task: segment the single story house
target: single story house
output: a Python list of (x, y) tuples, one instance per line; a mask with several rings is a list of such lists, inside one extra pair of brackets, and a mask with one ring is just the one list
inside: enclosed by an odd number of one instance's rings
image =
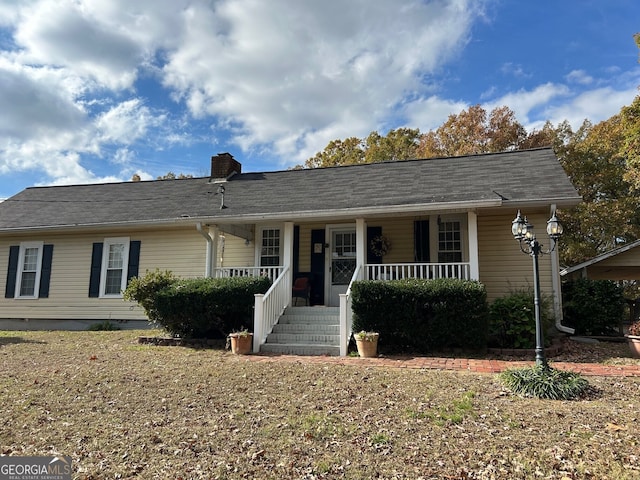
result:
[[(453, 277), (480, 280), (486, 287), (490, 301), (516, 288), (533, 286), (531, 257), (522, 254), (511, 233), (511, 223), (519, 209), (537, 227), (544, 244), (546, 219), (557, 209), (576, 205), (581, 199), (550, 148), (424, 160), (395, 161), (328, 168), (242, 173), (240, 163), (226, 152), (211, 158), (211, 176), (201, 178), (28, 188), (0, 204), (0, 289), (6, 293), (0, 300), (0, 329), (65, 328), (108, 320), (138, 327), (147, 318), (136, 304), (123, 301), (122, 292), (130, 277), (159, 268), (183, 277), (246, 275), (269, 275), (274, 282), (267, 295), (255, 297), (254, 350), (306, 353), (345, 354), (350, 333), (349, 285), (356, 279), (372, 279)], [(541, 291), (553, 297), (557, 326), (561, 329), (559, 258), (556, 251), (540, 259)], [(310, 285), (308, 298), (291, 297), (295, 278), (308, 277)], [(311, 306), (291, 309), (292, 299)], [(296, 316), (303, 327), (291, 327)]]

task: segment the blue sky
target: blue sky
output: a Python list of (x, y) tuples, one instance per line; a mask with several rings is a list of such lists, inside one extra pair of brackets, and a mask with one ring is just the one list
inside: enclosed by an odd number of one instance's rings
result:
[(243, 165), (243, 171), (279, 170), (302, 163), (333, 140), (406, 126), (426, 131), (439, 127), (448, 116), (477, 103), (491, 109), (507, 104), (529, 131), (549, 120), (555, 124), (567, 119), (576, 129), (585, 118), (596, 123), (615, 114), (639, 93), (640, 67), (632, 35), (640, 30), (640, 3), (636, 0), (574, 0), (525, 2), (516, 0), (349, 0), (268, 0), (5, 0), (0, 6), (0, 198), (6, 198), (29, 186), (124, 181), (136, 173), (148, 180), (170, 172), (207, 176), (211, 154), (230, 151)]

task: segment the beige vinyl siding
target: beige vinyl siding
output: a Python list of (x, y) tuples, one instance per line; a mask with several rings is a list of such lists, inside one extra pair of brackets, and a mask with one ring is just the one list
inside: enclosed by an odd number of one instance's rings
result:
[(250, 242), (247, 246), (245, 239), (226, 233), (224, 236), (224, 245), (221, 249), (221, 259), (217, 266), (224, 267), (250, 267), (255, 265), (255, 257), (256, 241), (260, 241), (260, 239)]
[(388, 240), (391, 246), (389, 252), (382, 259), (382, 263), (410, 263), (414, 261), (414, 233), (413, 218), (400, 218), (394, 219), (390, 219), (372, 220), (367, 222), (367, 226), (372, 227), (381, 227), (383, 236)]
[[(132, 240), (141, 240), (139, 272), (142, 276), (146, 270), (170, 270), (180, 277), (199, 277), (204, 276), (206, 247), (206, 241), (194, 230), (143, 231), (120, 232), (113, 234), (54, 235), (6, 238), (0, 240), (0, 287), (2, 295), (0, 299), (0, 318), (65, 319), (87, 319), (142, 320), (146, 318), (143, 312), (135, 303), (127, 302), (119, 298), (89, 298), (88, 293), (92, 248), (93, 243), (101, 242), (110, 237), (128, 237)], [(7, 277), (9, 246), (28, 241), (39, 241), (54, 245), (51, 274), (49, 297), (34, 300), (20, 299), (8, 299), (4, 297)]]
[[(496, 298), (506, 295), (511, 291), (524, 288), (533, 290), (533, 262), (532, 257), (521, 252), (511, 233), (511, 223), (516, 213), (506, 215), (496, 215), (478, 216), (479, 269), (480, 280), (486, 287), (490, 302)], [(544, 255), (539, 257), (541, 291), (543, 295), (552, 296), (551, 255)], [(546, 249), (550, 242), (546, 233), (546, 223), (549, 215), (539, 214), (529, 215), (530, 222), (535, 226), (535, 232)]]

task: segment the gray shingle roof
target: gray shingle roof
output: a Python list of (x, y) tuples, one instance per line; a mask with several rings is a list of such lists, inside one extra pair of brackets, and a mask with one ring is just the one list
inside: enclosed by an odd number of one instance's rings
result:
[(402, 161), (328, 168), (238, 174), (225, 183), (225, 209), (220, 209), (221, 200), (217, 185), (205, 178), (28, 188), (0, 204), (0, 231), (71, 226), (141, 223), (166, 223), (188, 218), (223, 222), (251, 219), (319, 217), (352, 211), (387, 210), (391, 213), (405, 210), (459, 202), (481, 206), (535, 203), (544, 202), (570, 206), (581, 200), (550, 148), (436, 159)]

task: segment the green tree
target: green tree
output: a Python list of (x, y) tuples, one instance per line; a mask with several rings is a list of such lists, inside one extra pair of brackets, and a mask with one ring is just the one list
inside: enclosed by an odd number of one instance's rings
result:
[(387, 135), (383, 137), (375, 131), (370, 133), (365, 142), (365, 155), (364, 159), (365, 163), (373, 163), (392, 160), (404, 160), (416, 158), (417, 149), (419, 144), (420, 133), (419, 129), (400, 128), (389, 131)]
[[(622, 155), (626, 158), (627, 166), (627, 170), (625, 173), (625, 180), (630, 183), (634, 192), (640, 194), (640, 96), (636, 96), (633, 102), (630, 106), (623, 107), (620, 114), (621, 128), (623, 132), (624, 139), (621, 148)], [(638, 36), (639, 41), (640, 41), (640, 36)]]
[(566, 234), (563, 240), (564, 247), (561, 251), (561, 260), (566, 264), (575, 264), (588, 259), (626, 242), (634, 240), (640, 236), (639, 198), (632, 190), (632, 184), (625, 179), (628, 175), (628, 162), (625, 153), (628, 133), (625, 126), (622, 114), (618, 114), (594, 126), (587, 121), (574, 133), (566, 125), (561, 125), (557, 131), (557, 153), (563, 166), (583, 199), (582, 203), (562, 213)]
[(341, 140), (334, 140), (329, 143), (322, 152), (318, 152), (315, 156), (308, 159), (305, 163), (305, 168), (315, 168), (335, 166), (355, 164), (363, 163), (365, 154), (362, 140), (356, 137), (349, 137), (343, 141)]

